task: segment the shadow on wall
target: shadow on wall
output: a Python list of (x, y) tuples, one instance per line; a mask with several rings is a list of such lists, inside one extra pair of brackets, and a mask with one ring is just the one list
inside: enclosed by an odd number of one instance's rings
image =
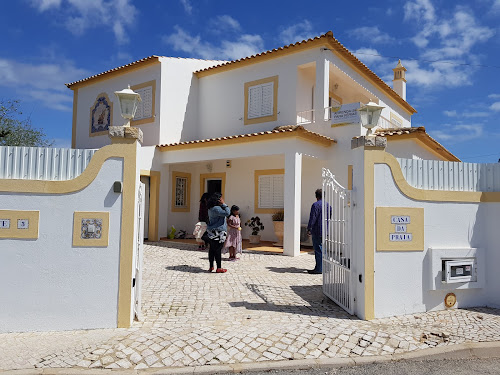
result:
[(197, 79), (194, 74), (193, 74), (189, 91), (188, 99), (186, 107), (185, 114), (182, 126), (182, 130), (180, 136), (180, 142), (186, 141), (195, 140), (199, 138), (199, 119), (198, 115), (199, 103), (199, 99), (197, 94), (198, 90), (199, 83)]

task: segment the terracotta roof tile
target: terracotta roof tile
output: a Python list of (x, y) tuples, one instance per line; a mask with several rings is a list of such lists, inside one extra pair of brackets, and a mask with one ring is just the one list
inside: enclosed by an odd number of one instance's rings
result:
[(237, 139), (259, 138), (282, 133), (296, 133), (303, 134), (313, 139), (324, 142), (336, 143), (337, 142), (333, 139), (315, 132), (310, 131), (299, 125), (290, 125), (288, 126), (281, 126), (277, 127), (272, 130), (253, 133), (221, 137), (198, 140), (187, 141), (167, 144), (159, 145), (157, 147), (165, 148), (188, 145), (204, 144), (212, 142), (218, 142)]

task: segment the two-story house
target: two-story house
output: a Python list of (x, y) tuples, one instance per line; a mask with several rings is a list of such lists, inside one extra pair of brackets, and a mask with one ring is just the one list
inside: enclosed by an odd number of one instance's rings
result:
[[(356, 108), (370, 101), (384, 107), (377, 132), (388, 137), (387, 150), (397, 157), (448, 160), (459, 160), (427, 134), (424, 128), (411, 128), (411, 117), (416, 111), (406, 100), (406, 70), (399, 62), (395, 68), (392, 88), (359, 60), (328, 32), (318, 37), (233, 61), (210, 61), (153, 56), (68, 84), (74, 93), (72, 148), (98, 148), (110, 143), (106, 133), (109, 126), (124, 124), (114, 92), (129, 86), (141, 95), (142, 101), (131, 125), (142, 129), (144, 136), (140, 168), (149, 187), (149, 215), (148, 238), (154, 240), (166, 235), (170, 226), (191, 231), (197, 221), (199, 200), (203, 192), (221, 191), (227, 203), (240, 205), (243, 221), (258, 214), (267, 229), (262, 233), (263, 239), (275, 240), (270, 214), (282, 208), (285, 213), (284, 253), (290, 255), (300, 254), (300, 224), (307, 223), (310, 205), (314, 200), (314, 191), (321, 186), (321, 168), (326, 167), (333, 171), (340, 182), (348, 186), (352, 172), (351, 139), (366, 133), (356, 116)], [(248, 229), (244, 228), (243, 237), (248, 237)]]

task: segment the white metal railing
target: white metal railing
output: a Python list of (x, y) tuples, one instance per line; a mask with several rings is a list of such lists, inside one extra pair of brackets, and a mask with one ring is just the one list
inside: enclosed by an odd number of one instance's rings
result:
[(315, 121), (314, 109), (310, 109), (312, 110), (306, 110), (297, 112), (297, 125), (307, 124), (312, 123)]
[(402, 128), (401, 124), (399, 124), (393, 121), (391, 121), (386, 118), (382, 116), (379, 119), (378, 125), (377, 127), (381, 129), (400, 128)]
[(39, 180), (68, 180), (73, 179), (80, 175), (85, 169), (96, 151), (96, 149), (78, 149), (58, 148), (26, 147), (0, 146), (0, 179), (16, 179)]
[(483, 164), (428, 160), (407, 159), (397, 158), (404, 176), (408, 184), (416, 188), (427, 190), (460, 191), (479, 191), (483, 192), (500, 191), (500, 163)]

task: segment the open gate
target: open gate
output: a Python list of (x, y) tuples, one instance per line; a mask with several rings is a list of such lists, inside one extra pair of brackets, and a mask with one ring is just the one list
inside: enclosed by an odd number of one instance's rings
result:
[(352, 247), (352, 228), (351, 219), (352, 215), (351, 192), (343, 187), (335, 180), (335, 176), (328, 169), (322, 168), (323, 188), (323, 197), (322, 201), (323, 205), (322, 249), (323, 255), (323, 293), (344, 309), (350, 314), (354, 314), (354, 293), (351, 267), (354, 261)]

